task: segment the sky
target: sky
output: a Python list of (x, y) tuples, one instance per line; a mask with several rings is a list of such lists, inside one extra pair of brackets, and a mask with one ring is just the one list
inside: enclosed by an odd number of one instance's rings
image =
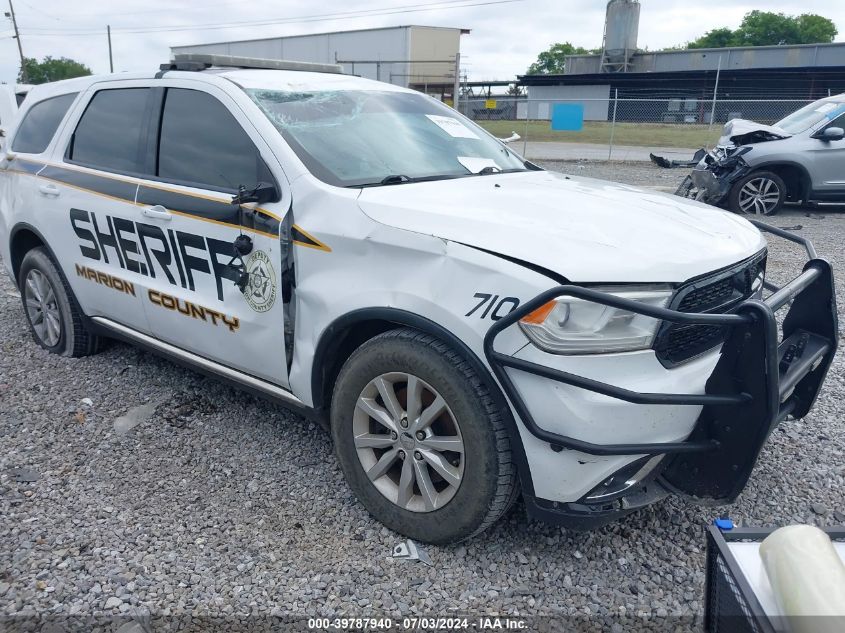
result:
[[(589, 48), (601, 46), (605, 0), (442, 0), (361, 0), (353, 4), (343, 0), (294, 0), (258, 2), (254, 0), (102, 0), (98, 2), (57, 0), (13, 0), (26, 57), (69, 57), (86, 64), (96, 73), (109, 72), (106, 23), (112, 27), (115, 72), (151, 69), (169, 59), (169, 46), (411, 24), (468, 28), (473, 32), (462, 39), (463, 68), (470, 80), (510, 79), (524, 72), (540, 51), (554, 43), (566, 41)], [(840, 33), (836, 40), (845, 40), (845, 17), (840, 0), (777, 0), (755, 1), (727, 0), (642, 0), (638, 46), (654, 50), (688, 41), (715, 27), (737, 27), (746, 12), (756, 9), (794, 14), (816, 13), (834, 20)], [(0, 82), (14, 82), (20, 65), (10, 20), (0, 17)], [(260, 20), (277, 23), (258, 26), (228, 26), (234, 23)]]

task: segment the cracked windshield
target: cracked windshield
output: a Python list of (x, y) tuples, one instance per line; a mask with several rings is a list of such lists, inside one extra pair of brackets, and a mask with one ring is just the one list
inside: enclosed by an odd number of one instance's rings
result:
[(351, 187), (391, 185), (424, 180), (436, 180), (527, 169), (526, 164), (514, 153), (483, 130), (432, 98), (424, 95), (389, 91), (319, 91), (302, 93), (261, 89), (246, 91), (276, 127), (314, 176), (332, 185)]

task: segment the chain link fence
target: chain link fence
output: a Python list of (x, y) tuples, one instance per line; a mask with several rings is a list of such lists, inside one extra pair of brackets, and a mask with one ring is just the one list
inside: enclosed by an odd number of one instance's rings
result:
[[(513, 147), (527, 158), (537, 160), (648, 160), (651, 151), (678, 155), (691, 154), (701, 147), (712, 147), (719, 138), (724, 123), (735, 118), (748, 119), (770, 125), (813, 101), (797, 100), (747, 99), (743, 100), (694, 98), (620, 98), (569, 100), (534, 99), (496, 96), (497, 97), (461, 99), (459, 107), (461, 112), (498, 137), (507, 138), (517, 133), (521, 139), (512, 142)], [(552, 119), (559, 124), (573, 129), (553, 129)]]

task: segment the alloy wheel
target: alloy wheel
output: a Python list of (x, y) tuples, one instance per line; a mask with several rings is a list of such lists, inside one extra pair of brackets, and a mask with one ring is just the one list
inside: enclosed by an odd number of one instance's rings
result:
[(59, 343), (61, 336), (61, 317), (55, 292), (48, 278), (39, 269), (31, 269), (26, 277), (24, 287), (24, 295), (26, 308), (29, 319), (37, 336), (47, 347), (53, 347)]
[(429, 512), (442, 508), (453, 498), (461, 484), (464, 471), (464, 444), (458, 423), (442, 396), (431, 386), (412, 374), (395, 372), (380, 375), (368, 383), (359, 396), (353, 418), (353, 437), (358, 458), (368, 478), (384, 497), (405, 510), (416, 512)]
[(746, 213), (762, 215), (769, 215), (776, 207), (780, 198), (781, 193), (777, 183), (768, 178), (762, 177), (758, 177), (750, 180), (743, 185), (739, 192), (738, 201), (740, 209)]

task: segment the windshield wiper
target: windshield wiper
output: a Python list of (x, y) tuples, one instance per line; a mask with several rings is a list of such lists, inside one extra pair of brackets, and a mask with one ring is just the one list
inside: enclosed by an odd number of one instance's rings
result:
[(385, 185), (398, 184), (406, 182), (410, 182), (412, 178), (406, 175), (402, 174), (392, 174), (383, 178), (379, 183), (381, 185)]
[(526, 168), (515, 168), (503, 169), (490, 165), (485, 167), (478, 172), (470, 175), (483, 176), (496, 174), (515, 173), (517, 172), (530, 171)]
[(451, 179), (464, 177), (471, 174), (444, 174), (428, 176), (412, 177), (402, 174), (391, 174), (376, 182), (363, 183), (351, 185), (347, 185), (347, 188), (359, 188), (383, 186), (390, 185), (411, 183)]

